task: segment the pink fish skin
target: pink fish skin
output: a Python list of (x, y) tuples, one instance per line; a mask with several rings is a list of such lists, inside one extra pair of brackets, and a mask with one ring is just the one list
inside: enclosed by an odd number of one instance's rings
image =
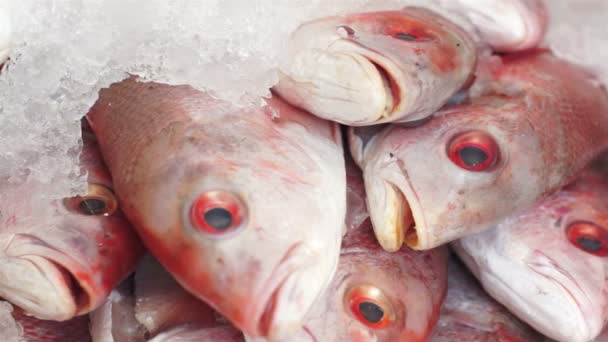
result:
[(403, 242), (415, 249), (431, 248), (486, 229), (515, 212), (524, 210), (573, 180), (592, 159), (608, 148), (608, 98), (592, 77), (576, 66), (560, 60), (544, 50), (502, 57), (502, 64), (488, 70), (491, 74), (483, 81), (480, 96), (472, 98), (470, 102), (447, 106), (424, 125), (412, 128), (390, 126), (370, 138), (358, 135), (357, 129), (351, 129), (349, 138), (353, 155), (363, 169), (369, 212), (380, 244), (388, 251), (397, 250)]
[[(0, 333), (0, 340), (4, 342), (87, 342), (91, 341), (91, 337), (88, 328), (89, 321), (87, 316), (79, 316), (67, 321), (61, 322), (44, 320), (40, 320), (25, 314), (22, 310), (17, 307), (13, 307), (8, 302), (0, 301), (0, 318), (2, 321)], [(11, 317), (8, 317), (9, 313)]]
[(82, 170), (88, 172), (89, 191), (86, 195), (60, 200), (39, 199), (36, 194), (43, 185), (29, 181), (0, 184), (2, 195), (0, 199), (0, 243), (3, 247), (0, 256), (0, 296), (37, 318), (61, 321), (90, 312), (101, 304), (113, 288), (134, 269), (137, 261), (144, 252), (144, 248), (137, 235), (119, 209), (113, 193), (111, 181), (99, 154), (94, 137), (84, 126), (83, 134), (84, 148), (81, 157)]
[(466, 237), (454, 243), (454, 249), (480, 281), (485, 290), (521, 319), (545, 335), (558, 341), (589, 341), (598, 336), (608, 319), (608, 203), (608, 180), (605, 174), (590, 172), (581, 176), (577, 181), (522, 213), (508, 218), (493, 228), (482, 233)]
[(438, 322), (434, 329), (430, 342), (447, 342), (456, 341), (479, 342), (514, 342), (541, 341), (544, 337), (517, 319), (508, 310), (485, 293), (476, 280), (455, 256), (451, 256), (448, 263), (448, 286), (447, 295), (441, 309), (441, 314)]
[(112, 175), (119, 200), (131, 222), (135, 225), (148, 248), (184, 288), (208, 303), (239, 328), (251, 335), (278, 338), (298, 329), (307, 311), (331, 280), (337, 264), (346, 211), (346, 184), (341, 133), (337, 124), (322, 120), (296, 109), (277, 97), (266, 99), (267, 106), (235, 107), (187, 86), (172, 86), (126, 80), (101, 91), (99, 100), (88, 116)]
[[(337, 273), (328, 289), (308, 314), (306, 323), (298, 333), (282, 341), (288, 342), (320, 341), (335, 342), (346, 341), (359, 342), (374, 341), (381, 342), (406, 341), (411, 342), (426, 341), (439, 317), (439, 313), (447, 288), (447, 245), (426, 251), (415, 251), (404, 246), (400, 251), (393, 253), (384, 252), (375, 240), (369, 219), (355, 229), (351, 229), (344, 238)], [(264, 341), (246, 336), (248, 342)]]
[(415, 7), (408, 7), (401, 10), (363, 13), (323, 18), (303, 24), (292, 34), (289, 50), (289, 62), (281, 69), (279, 83), (272, 88), (290, 103), (307, 110), (317, 116), (351, 126), (363, 126), (391, 122), (411, 122), (425, 119), (437, 110), (469, 80), (476, 63), (476, 46), (466, 33), (458, 26), (429, 10)]

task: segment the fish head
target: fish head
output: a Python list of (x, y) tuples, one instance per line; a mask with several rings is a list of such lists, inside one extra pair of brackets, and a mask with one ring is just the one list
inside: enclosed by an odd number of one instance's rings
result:
[[(549, 152), (541, 148), (539, 134), (524, 118), (528, 108), (524, 102), (516, 99), (489, 96), (479, 99), (476, 103), (457, 105), (446, 109), (423, 125), (414, 128), (391, 126), (370, 138), (365, 144), (357, 144), (353, 146), (364, 146), (363, 152), (353, 152), (362, 156), (362, 163), (368, 208), (379, 243), (388, 251), (398, 250), (404, 242), (413, 249), (425, 249), (432, 248), (485, 228), (499, 219), (509, 214), (516, 208), (530, 204), (542, 190), (550, 171), (545, 161)], [(350, 131), (352, 141), (358, 139), (356, 129)]]
[(314, 305), (302, 330), (295, 336), (291, 337), (289, 341), (327, 341), (331, 340), (348, 341), (426, 341), (438, 318), (441, 304), (444, 298), (447, 286), (447, 247), (442, 247), (429, 251), (414, 251), (406, 247), (396, 253), (389, 253), (382, 250), (375, 240), (370, 221), (366, 220), (361, 226), (348, 232), (344, 239), (338, 268), (336, 276), (322, 298)]
[(32, 315), (40, 319), (64, 321), (78, 315), (85, 314), (101, 305), (110, 292), (135, 266), (144, 249), (139, 239), (120, 209), (112, 189), (110, 179), (90, 138), (83, 134), (85, 144), (81, 159), (81, 166), (88, 174), (88, 194), (62, 199), (37, 198), (36, 194), (46, 185), (28, 180), (9, 186), (1, 204), (0, 238), (3, 248), (1, 256), (3, 260), (0, 270), (0, 295)]
[(291, 36), (288, 62), (281, 68), (280, 79), (274, 90), (291, 103), (323, 118), (349, 125), (358, 126), (398, 121), (416, 121), (428, 117), (462, 87), (468, 79), (476, 63), (475, 45), (459, 27), (429, 10), (411, 7), (400, 10), (363, 13), (319, 19), (301, 25)]
[(593, 340), (600, 332), (608, 317), (608, 214), (608, 188), (605, 182), (598, 179), (584, 178), (584, 184), (576, 184), (543, 202), (524, 214), (506, 220), (494, 229), (467, 237), (455, 243), (455, 249), (480, 280), (487, 291), (520, 318), (545, 335), (557, 340), (580, 341)]
[[(339, 130), (330, 123), (320, 125), (319, 119), (297, 111), (278, 98), (267, 99), (268, 105), (278, 116), (259, 112), (260, 108), (239, 109), (197, 92), (170, 106), (191, 113), (204, 113), (196, 123), (171, 123), (147, 145), (134, 165), (131, 192), (125, 195), (126, 210), (136, 223), (143, 240), (150, 250), (184, 288), (208, 303), (237, 327), (250, 335), (277, 338), (299, 328), (308, 309), (330, 281), (336, 268), (344, 225), (346, 185)], [(332, 127), (338, 135), (331, 138)], [(163, 93), (172, 102), (171, 93)]]

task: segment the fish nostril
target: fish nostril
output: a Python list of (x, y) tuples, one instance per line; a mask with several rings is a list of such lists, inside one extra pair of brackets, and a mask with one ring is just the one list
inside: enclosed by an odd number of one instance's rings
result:
[(355, 30), (348, 26), (344, 25), (337, 27), (337, 32), (341, 37), (346, 38), (351, 37), (355, 35)]

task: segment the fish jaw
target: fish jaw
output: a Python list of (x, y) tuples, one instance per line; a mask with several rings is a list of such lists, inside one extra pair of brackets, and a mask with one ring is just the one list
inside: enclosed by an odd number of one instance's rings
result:
[[(474, 68), (476, 60), (474, 44), (460, 28), (429, 11), (417, 8), (407, 8), (401, 11), (367, 13), (343, 17), (332, 17), (310, 22), (299, 27), (292, 36), (289, 63), (282, 67), (280, 81), (273, 89), (288, 101), (320, 117), (352, 126), (364, 126), (381, 123), (418, 121), (431, 115), (465, 84)], [(387, 32), (396, 29), (389, 26), (403, 26), (403, 32)], [(402, 41), (392, 35), (402, 35)]]
[[(494, 275), (490, 272), (482, 272), (479, 278), (487, 292), (506, 306), (512, 312), (543, 334), (553, 339), (564, 342), (569, 341), (578, 342), (589, 341), (601, 331), (601, 322), (597, 319), (589, 326), (587, 322), (601, 316), (601, 310), (593, 310), (593, 315), (583, 308), (582, 309), (570, 291), (576, 289), (576, 285), (571, 282), (566, 282), (562, 279), (556, 280), (548, 277), (546, 273), (554, 273), (548, 270), (530, 272), (530, 270), (517, 264), (509, 263), (503, 263), (499, 266), (510, 267), (511, 278), (507, 281)], [(527, 301), (528, 296), (547, 296), (541, 301)]]
[[(1, 296), (20, 306), (30, 314), (40, 319), (63, 321), (78, 315), (87, 313), (101, 305), (114, 286), (134, 268), (136, 259), (144, 252), (135, 233), (125, 234), (124, 220), (120, 219), (114, 223), (112, 218), (101, 218), (108, 220), (105, 233), (95, 236), (88, 236), (87, 232), (78, 232), (78, 228), (63, 231), (69, 238), (58, 236), (58, 240), (43, 234), (37, 234), (36, 230), (43, 231), (43, 226), (28, 232), (5, 235), (8, 239), (1, 258), (6, 261), (0, 269), (2, 281), (0, 286)], [(91, 227), (99, 226), (98, 218), (75, 218), (80, 222), (63, 221), (63, 227), (84, 224), (88, 219)], [(50, 233), (61, 235), (62, 231)], [(112, 230), (117, 223), (118, 229)]]
[[(399, 187), (381, 177), (376, 176), (365, 178), (366, 191), (367, 197), (367, 204), (377, 240), (384, 250), (390, 252), (394, 252), (398, 251), (407, 239), (412, 246), (420, 243), (426, 245), (425, 237), (411, 231), (424, 228), (424, 220), (420, 215), (421, 211), (415, 202), (411, 201), (413, 194), (409, 185), (405, 179), (401, 178), (403, 186)], [(406, 196), (404, 190), (411, 196)], [(388, 172), (386, 169), (382, 171)]]

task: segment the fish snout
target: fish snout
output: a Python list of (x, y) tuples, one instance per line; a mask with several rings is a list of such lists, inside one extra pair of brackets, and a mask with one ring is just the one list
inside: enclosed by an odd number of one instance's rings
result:
[[(540, 323), (545, 329), (539, 329), (550, 337), (558, 340), (579, 341), (587, 341), (592, 339), (600, 333), (602, 328), (602, 300), (592, 300), (593, 296), (566, 268), (561, 266), (555, 259), (536, 249), (526, 261), (526, 265), (542, 280), (547, 281), (550, 285), (544, 287), (545, 295), (549, 300), (540, 299), (538, 303), (546, 309), (539, 309), (548, 313), (553, 312), (552, 308), (558, 303), (560, 308), (555, 315), (548, 315), (546, 320)], [(543, 314), (536, 319), (542, 320)], [(553, 329), (556, 325), (559, 329)]]
[(301, 242), (291, 247), (260, 290), (251, 294), (254, 300), (250, 304), (242, 307), (242, 315), (237, 315), (241, 318), (233, 323), (241, 328), (244, 333), (250, 337), (263, 337), (272, 341), (289, 337), (302, 327), (304, 323), (304, 317), (328, 284), (333, 272), (323, 274), (316, 265), (325, 261), (316, 256)]
[(410, 181), (406, 170), (396, 165), (401, 162), (396, 160), (375, 168), (371, 165), (369, 169), (364, 170), (364, 179), (367, 197), (368, 209), (373, 225), (376, 238), (384, 250), (391, 252), (399, 250), (404, 243), (409, 247), (415, 249), (428, 249), (434, 247), (434, 241), (429, 240), (428, 234), (422, 234), (427, 230), (418, 197)]

